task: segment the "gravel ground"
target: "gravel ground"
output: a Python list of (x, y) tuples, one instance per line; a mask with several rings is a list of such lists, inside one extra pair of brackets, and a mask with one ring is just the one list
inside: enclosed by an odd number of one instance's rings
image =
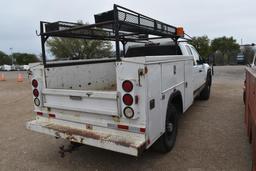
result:
[(26, 80), (21, 83), (17, 83), (15, 79), (18, 73), (14, 72), (4, 73), (8, 81), (0, 82), (0, 167), (0, 171), (21, 170), (92, 170), (168, 170), (181, 171), (230, 170), (249, 171), (251, 164), (251, 151), (245, 131), (243, 123), (243, 118), (244, 106), (242, 100), (242, 93), (244, 74), (244, 66), (229, 66), (227, 67), (215, 67), (215, 75), (213, 80), (212, 93), (209, 101), (196, 101), (188, 111), (181, 117), (177, 142), (174, 150), (167, 154), (159, 154), (150, 149), (144, 153), (141, 157), (137, 158), (109, 151), (87, 146), (80, 147), (79, 150), (67, 155), (62, 159), (58, 153), (58, 147), (61, 145), (68, 145), (68, 142), (64, 140), (58, 140), (49, 136), (32, 132), (25, 129), (25, 123), (33, 118), (32, 99), (30, 83)]

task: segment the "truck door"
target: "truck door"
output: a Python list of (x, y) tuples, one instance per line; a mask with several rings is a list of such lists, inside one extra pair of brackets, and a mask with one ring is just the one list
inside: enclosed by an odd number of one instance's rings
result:
[(192, 92), (193, 91), (199, 88), (199, 84), (197, 80), (198, 80), (199, 76), (199, 70), (197, 65), (196, 64), (196, 60), (194, 55), (193, 54), (191, 49), (189, 45), (184, 46), (186, 47), (187, 54), (193, 56), (193, 66), (192, 71), (193, 69), (192, 78), (193, 76), (192, 83), (192, 90), (193, 88)]
[(194, 90), (196, 90), (201, 87), (204, 83), (205, 78), (204, 73), (204, 71), (203, 64), (199, 63), (200, 58), (198, 53), (194, 47), (192, 46), (190, 46), (194, 59), (194, 64), (193, 73), (195, 77), (194, 82), (195, 82), (194, 85), (195, 85)]

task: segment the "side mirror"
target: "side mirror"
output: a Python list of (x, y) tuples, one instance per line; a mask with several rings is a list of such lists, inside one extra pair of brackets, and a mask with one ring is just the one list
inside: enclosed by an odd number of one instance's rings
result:
[(199, 58), (201, 59), (197, 60), (197, 64), (201, 65), (205, 63), (205, 60), (203, 58)]

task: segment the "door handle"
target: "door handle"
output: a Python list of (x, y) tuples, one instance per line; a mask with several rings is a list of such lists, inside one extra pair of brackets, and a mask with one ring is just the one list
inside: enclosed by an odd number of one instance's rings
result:
[(199, 71), (200, 72), (202, 72), (201, 68)]

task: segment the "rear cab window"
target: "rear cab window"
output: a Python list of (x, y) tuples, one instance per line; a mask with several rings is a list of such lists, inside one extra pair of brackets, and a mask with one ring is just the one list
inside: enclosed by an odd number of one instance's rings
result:
[(180, 47), (175, 45), (169, 45), (151, 44), (153, 45), (148, 45), (136, 47), (129, 47), (125, 55), (125, 57), (131, 57), (148, 56), (155, 56), (172, 55), (182, 55), (182, 53)]

